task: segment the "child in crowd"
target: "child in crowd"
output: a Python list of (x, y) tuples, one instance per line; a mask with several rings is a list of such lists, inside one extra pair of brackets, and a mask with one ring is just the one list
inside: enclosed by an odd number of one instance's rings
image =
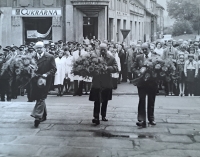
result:
[(188, 96), (194, 96), (194, 82), (196, 77), (197, 79), (198, 69), (198, 63), (194, 60), (194, 56), (193, 54), (189, 54), (188, 56), (188, 60), (185, 63), (184, 67), (184, 71), (186, 78), (187, 85), (188, 89)]
[(179, 76), (178, 83), (179, 81), (179, 89), (180, 93), (179, 91), (179, 96), (185, 96), (185, 78), (184, 69), (185, 61), (185, 57), (184, 53), (179, 53), (179, 56), (177, 62), (177, 67), (176, 69)]
[[(174, 83), (172, 79), (169, 83), (168, 81), (168, 95), (174, 96), (175, 95), (174, 92)], [(176, 60), (172, 58), (174, 58), (174, 54), (169, 53), (168, 55), (168, 59), (172, 61), (174, 64), (176, 68)]]

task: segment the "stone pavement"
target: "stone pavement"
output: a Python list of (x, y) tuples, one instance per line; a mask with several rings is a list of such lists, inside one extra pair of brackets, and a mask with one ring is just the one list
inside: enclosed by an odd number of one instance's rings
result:
[(98, 126), (93, 125), (91, 122), (92, 117), (93, 103), (88, 101), (88, 96), (76, 97), (67, 96), (61, 97), (53, 96), (49, 96), (47, 100), (48, 120), (40, 124), (39, 128), (33, 128), (33, 119), (29, 116), (35, 103), (27, 103), (27, 97), (20, 97), (12, 102), (0, 102), (0, 156), (37, 157), (200, 157), (200, 151), (200, 97), (171, 97), (157, 96), (155, 114), (157, 125), (153, 127), (139, 128), (135, 125), (137, 116), (137, 110), (138, 96), (122, 95), (119, 96), (113, 96), (113, 100), (109, 102), (107, 118), (110, 120), (107, 122), (103, 122)]

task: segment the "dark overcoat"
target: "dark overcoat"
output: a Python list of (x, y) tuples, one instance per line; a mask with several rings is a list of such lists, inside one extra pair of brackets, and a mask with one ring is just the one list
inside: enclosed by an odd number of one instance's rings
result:
[[(46, 98), (52, 82), (52, 78), (55, 73), (57, 70), (55, 62), (55, 60), (54, 56), (47, 53), (43, 53), (45, 54), (41, 57), (43, 58), (38, 59), (37, 56), (35, 58), (37, 63), (38, 69), (36, 72), (37, 76), (32, 79), (32, 89), (30, 95), (31, 95), (31, 99), (34, 100), (44, 99)], [(37, 84), (38, 79), (40, 76), (41, 75), (42, 75), (45, 74), (47, 75), (46, 80), (46, 86), (42, 88), (38, 87)]]
[(104, 59), (106, 61), (108, 68), (107, 67), (107, 72), (106, 74), (102, 74), (94, 76), (92, 82), (92, 87), (90, 93), (89, 100), (91, 101), (95, 101), (102, 102), (107, 101), (112, 99), (112, 87), (113, 89), (112, 81), (112, 77), (111, 73), (116, 73), (118, 70), (118, 66), (116, 61), (114, 57), (108, 54), (107, 55)]

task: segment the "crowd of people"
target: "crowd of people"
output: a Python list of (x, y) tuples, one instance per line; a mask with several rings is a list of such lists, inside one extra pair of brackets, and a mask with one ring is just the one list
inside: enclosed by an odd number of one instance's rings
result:
[[(77, 95), (81, 96), (83, 94), (88, 95), (91, 89), (92, 85), (92, 78), (84, 78), (79, 76), (75, 76), (71, 73), (72, 69), (73, 62), (77, 60), (79, 56), (83, 56), (88, 53), (94, 53), (99, 56), (100, 54), (100, 44), (105, 43), (108, 49), (108, 53), (114, 57), (117, 63), (118, 67), (118, 72), (112, 74), (112, 85), (114, 90), (117, 89), (118, 84), (122, 82), (130, 82), (137, 77), (132, 68), (134, 62), (137, 55), (139, 55), (143, 53), (141, 46), (142, 46), (142, 41), (137, 41), (137, 43), (131, 42), (129, 46), (124, 43), (116, 43), (113, 41), (108, 41), (106, 40), (102, 41), (95, 39), (90, 40), (87, 38), (81, 43), (79, 43), (74, 41), (64, 42), (61, 39), (57, 42), (50, 42), (44, 45), (43, 51), (54, 56), (57, 69), (57, 71), (53, 77), (52, 85), (51, 86), (51, 90), (58, 91), (57, 96), (61, 96), (64, 94), (71, 94), (75, 96)], [(156, 55), (163, 59), (170, 58), (174, 63), (176, 67), (176, 72), (179, 76), (177, 82), (172, 81), (168, 82), (160, 81), (158, 84), (158, 89), (163, 89), (165, 90), (166, 95), (176, 95), (183, 96), (187, 95), (189, 96), (200, 95), (199, 89), (200, 85), (200, 75), (199, 71), (200, 65), (200, 56), (199, 41), (185, 40), (181, 39), (177, 41), (173, 40), (169, 40), (164, 43), (158, 41), (154, 42), (148, 43), (150, 52), (151, 53)], [(35, 42), (31, 42), (26, 45), (22, 45), (18, 47), (14, 45), (4, 47), (3, 49), (0, 45), (0, 57), (6, 61), (12, 56), (21, 55), (29, 55), (33, 56), (37, 55), (35, 49)], [(1, 101), (5, 101), (5, 95), (7, 95), (7, 100), (16, 99), (18, 95), (23, 95), (30, 90), (29, 88), (23, 89), (18, 89), (16, 83), (12, 83), (12, 88), (8, 91), (6, 87), (9, 84), (4, 81), (9, 79), (5, 77), (5, 78), (1, 76), (0, 79), (1, 97)], [(28, 96), (28, 101), (32, 101)], [(159, 90), (157, 91), (159, 94)]]

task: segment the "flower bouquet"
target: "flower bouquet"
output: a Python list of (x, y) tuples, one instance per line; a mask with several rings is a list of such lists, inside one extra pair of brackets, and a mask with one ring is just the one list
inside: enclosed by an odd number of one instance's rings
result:
[(172, 61), (168, 59), (166, 60), (162, 60), (161, 58), (155, 57), (156, 58), (151, 58), (147, 60), (144, 62), (144, 66), (140, 69), (138, 74), (138, 78), (137, 78), (133, 80), (132, 81), (133, 84), (136, 85), (140, 82), (146, 82), (150, 80), (158, 81), (163, 80), (168, 82), (172, 81), (170, 80), (176, 81), (178, 78), (175, 72), (176, 69)]
[(83, 56), (81, 56), (74, 62), (73, 63), (72, 72), (70, 72), (74, 75), (78, 75), (84, 78), (87, 78), (92, 77), (96, 75), (102, 74), (106, 74), (107, 72), (107, 65), (105, 61), (100, 57), (94, 54), (87, 54)]
[(30, 56), (23, 55), (19, 55), (14, 57), (12, 57), (3, 64), (1, 71), (1, 76), (10, 74), (9, 75), (9, 78), (10, 76), (13, 80), (11, 81), (13, 81), (15, 77), (15, 79), (20, 87), (28, 83), (28, 80), (29, 82), (31, 78), (35, 76), (35, 72), (37, 69), (37, 65), (34, 59)]

